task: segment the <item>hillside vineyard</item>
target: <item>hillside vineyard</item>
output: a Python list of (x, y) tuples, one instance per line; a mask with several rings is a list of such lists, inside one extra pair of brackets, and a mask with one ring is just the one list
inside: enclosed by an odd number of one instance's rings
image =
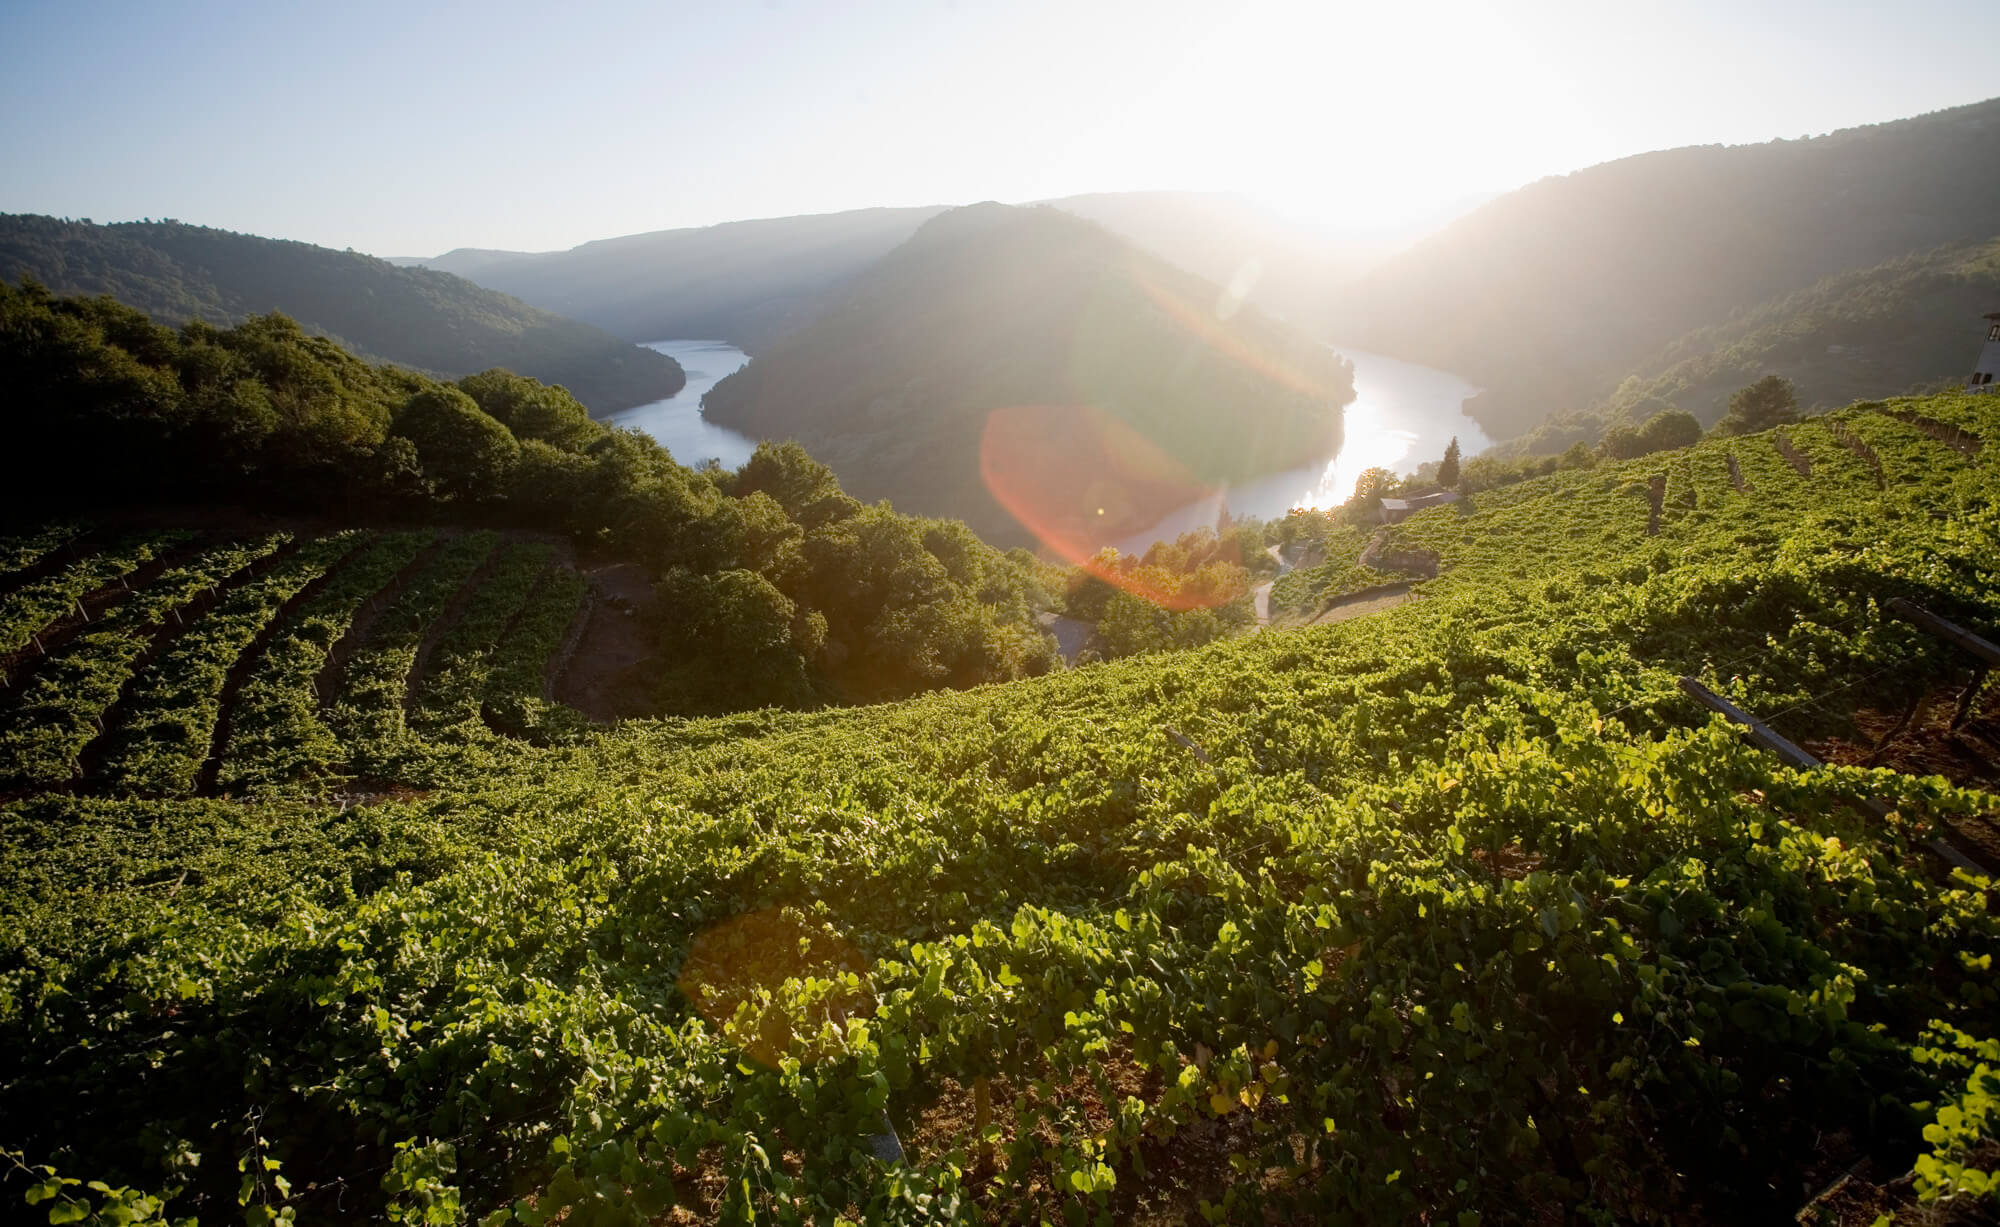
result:
[[(1916, 1165), (1906, 1198), (1985, 1186), (1971, 1150), (1992, 1100), (1999, 926), (1974, 863), (1994, 865), (2000, 727), (1972, 658), (1885, 608), (1897, 596), (1990, 636), (2000, 617), (2000, 398), (1952, 395), (1854, 407), (1791, 427), (1526, 482), (1416, 515), (1387, 532), (1390, 550), (1437, 560), (1408, 603), (1383, 615), (867, 707), (594, 725), (548, 698), (585, 585), (554, 544), (497, 530), (59, 523), (0, 540), (6, 794), (0, 831), (0, 1111), (38, 1207), (211, 1219), (527, 1223), (1038, 1221), (1777, 1222), (1864, 1158), (1883, 1181)], [(1793, 771), (1686, 696), (1694, 677), (1834, 765)]]

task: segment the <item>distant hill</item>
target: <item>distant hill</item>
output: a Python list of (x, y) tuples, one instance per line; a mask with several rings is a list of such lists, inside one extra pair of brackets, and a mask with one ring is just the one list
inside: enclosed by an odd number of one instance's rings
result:
[[(796, 437), (861, 499), (891, 498), (901, 511), (963, 518), (990, 541), (1017, 545), (1057, 528), (1071, 541), (1103, 543), (1149, 527), (1200, 483), (1222, 483), (1289, 468), (1337, 446), (1341, 406), (1353, 398), (1351, 370), (1323, 346), (1247, 307), (1235, 311), (1220, 288), (1127, 244), (1101, 227), (1051, 208), (986, 204), (946, 213), (845, 287), (829, 309), (711, 390), (704, 402), (709, 419), (766, 438)], [(1027, 492), (1003, 488), (1014, 479), (1036, 487)]]
[(685, 384), (685, 375), (672, 359), (448, 273), (398, 266), (357, 253), (165, 221), (99, 225), (36, 215), (0, 215), (0, 279), (16, 282), (31, 278), (62, 294), (109, 295), (167, 324), (200, 319), (223, 326), (276, 310), (291, 316), (309, 331), (326, 334), (368, 357), (457, 377), (499, 366), (567, 389), (594, 412), (605, 413), (671, 396)]
[(1638, 422), (1667, 407), (1687, 409), (1707, 427), (1722, 418), (1731, 394), (1769, 373), (1791, 380), (1803, 408), (1820, 411), (1867, 400), (1958, 386), (1971, 369), (1989, 326), (1982, 316), (2000, 308), (2000, 239), (1952, 246), (1831, 277), (1719, 324), (1690, 333), (1645, 360), (1606, 400), (1584, 411), (1556, 415), (1499, 449), (1502, 454), (1556, 453), (1577, 441), (1595, 442), (1607, 427)]
[[(876, 209), (739, 222), (610, 238), (560, 252), (530, 253), (463, 247), (435, 257), (395, 257), (391, 262), (451, 272), (637, 341), (700, 337), (722, 339), (754, 353), (785, 332), (806, 322), (842, 284), (904, 241), (946, 207)], [(1321, 235), (1241, 196), (1220, 193), (1139, 191), (1080, 195), (1039, 202), (1099, 223), (1144, 250), (1225, 287), (1240, 276), (1249, 301), (1301, 327), (1323, 332), (1336, 291), (1418, 230), (1362, 237)]]
[(1493, 201), (1367, 273), (1343, 296), (1337, 335), (1358, 346), (1453, 370), (1488, 389), (1467, 408), (1497, 439), (1521, 435), (1547, 415), (1603, 404), (1626, 377), (1675, 340), (1835, 275), (2000, 233), (2000, 99), (1905, 120), (1852, 129), (1809, 140), (1685, 148), (1641, 155), (1540, 182)]
[(2000, 308), (2000, 238), (1980, 243), (1955, 245), (1837, 276), (1675, 342), (1620, 386), (1606, 407), (1617, 417), (1668, 405), (1688, 409), (1708, 425), (1725, 414), (1729, 395), (1768, 372), (1792, 380), (1805, 407), (1822, 409), (1907, 393), (1924, 386), (1959, 383), (1972, 368), (1989, 326), (1981, 317)]
[(708, 227), (657, 231), (590, 242), (566, 251), (537, 254), (461, 248), (437, 257), (397, 260), (457, 274), (637, 342), (677, 338), (719, 338), (753, 352), (767, 341), (808, 318), (822, 294), (894, 249), (944, 206), (916, 208), (881, 208), (831, 214), (732, 222)]

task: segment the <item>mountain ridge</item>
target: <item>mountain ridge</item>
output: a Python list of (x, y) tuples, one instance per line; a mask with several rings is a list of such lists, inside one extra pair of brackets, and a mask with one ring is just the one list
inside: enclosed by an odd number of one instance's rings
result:
[(194, 319), (225, 326), (277, 310), (371, 358), (455, 377), (499, 366), (566, 388), (600, 415), (671, 396), (685, 384), (685, 375), (672, 359), (450, 273), (424, 268), (405, 268), (365, 254), (171, 221), (140, 221), (105, 225), (32, 214), (0, 214), (0, 280), (35, 280), (61, 294), (108, 294), (162, 322), (178, 324)]
[(1831, 276), (1954, 243), (2000, 234), (2000, 98), (1797, 141), (1684, 147), (1641, 154), (1546, 179), (1491, 201), (1381, 264), (1345, 289), (1338, 334), (1360, 346), (1457, 372), (1488, 389), (1467, 408), (1496, 439), (1520, 436), (1545, 417), (1599, 403), (1641, 362), (1676, 339)]

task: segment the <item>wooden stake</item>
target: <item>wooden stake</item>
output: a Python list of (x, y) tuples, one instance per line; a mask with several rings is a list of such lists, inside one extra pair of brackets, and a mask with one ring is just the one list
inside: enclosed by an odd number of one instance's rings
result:
[(991, 1110), (989, 1078), (983, 1074), (976, 1077), (974, 1083), (974, 1118), (975, 1135), (979, 1138), (977, 1151), (979, 1170), (990, 1170), (993, 1164), (993, 1147), (985, 1135), (991, 1119)]
[(1989, 666), (2000, 665), (2000, 647), (1989, 641), (1927, 610), (1904, 598), (1896, 597), (1887, 602), (1886, 607), (1889, 611), (1948, 641), (1980, 659)]
[(1680, 681), (1681, 688), (1704, 705), (1746, 728), (1753, 740), (1763, 747), (1775, 753), (1790, 766), (1803, 770), (1819, 769), (1824, 766), (1822, 762), (1762, 722), (1718, 695), (1695, 678), (1683, 676)]
[[(1746, 712), (1725, 700), (1694, 678), (1683, 676), (1680, 680), (1681, 688), (1702, 703), (1734, 722), (1743, 725), (1753, 741), (1776, 754), (1789, 765), (1802, 770), (1824, 769), (1824, 763)], [(1973, 874), (1989, 876), (1988, 871), (1942, 839), (1932, 839), (1925, 844), (1925, 849), (1949, 864)], [(1879, 818), (1886, 818), (1891, 811), (1889, 805), (1870, 797), (1857, 803)]]

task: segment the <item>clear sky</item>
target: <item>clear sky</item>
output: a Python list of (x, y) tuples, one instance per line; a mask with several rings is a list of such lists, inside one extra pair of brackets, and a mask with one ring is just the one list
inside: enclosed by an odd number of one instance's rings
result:
[(0, 209), (110, 220), (163, 217), (389, 255), (434, 254), (457, 245), (543, 250), (635, 231), (874, 205), (1018, 201), (1084, 192), (1161, 188), (1243, 191), (1335, 231), (1364, 230), (1456, 200), (1652, 148), (1790, 138), (1977, 101), (2000, 92), (1994, 0), (1433, 3), (1308, 0), (898, 0), (823, 5), (784, 0), (526, 3), (200, 3), (1, 0)]

